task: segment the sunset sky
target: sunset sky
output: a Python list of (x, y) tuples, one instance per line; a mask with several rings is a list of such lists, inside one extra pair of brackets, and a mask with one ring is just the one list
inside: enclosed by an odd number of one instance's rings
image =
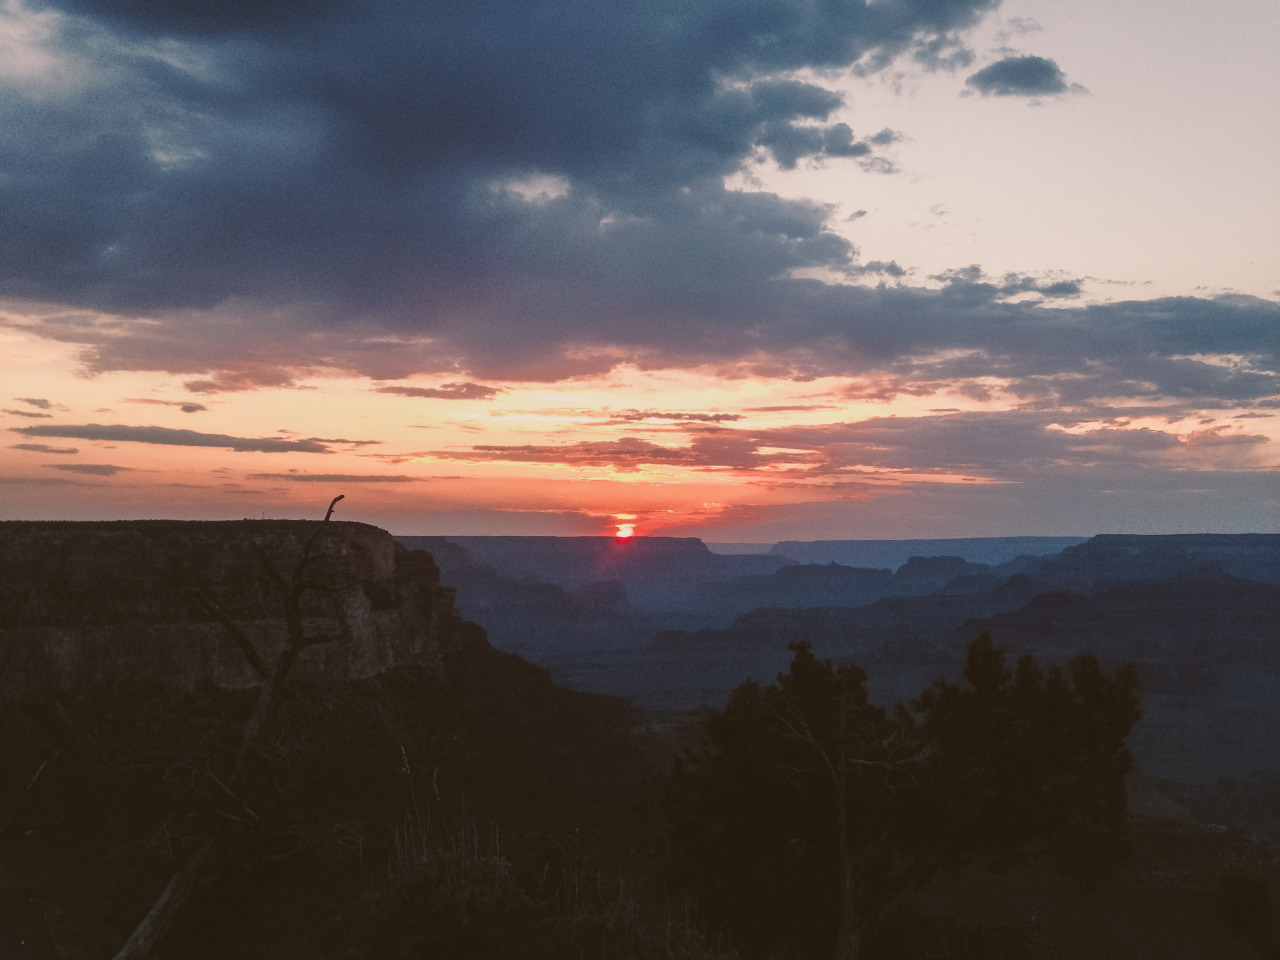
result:
[(869, 0), (300, 0), (0, 0), (0, 519), (321, 517), (332, 496), (346, 494), (336, 514), (406, 534), (654, 534), (728, 541), (1280, 530), (1280, 7), (1272, 0)]

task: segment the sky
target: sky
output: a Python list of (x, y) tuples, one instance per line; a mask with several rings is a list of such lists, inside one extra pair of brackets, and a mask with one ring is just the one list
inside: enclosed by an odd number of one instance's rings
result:
[(320, 517), (339, 493), (338, 518), (375, 523), (399, 534), (664, 535), (730, 541), (1280, 531), (1280, 8), (1270, 0), (1056, 0), (540, 0), (225, 0), (0, 0), (0, 519)]

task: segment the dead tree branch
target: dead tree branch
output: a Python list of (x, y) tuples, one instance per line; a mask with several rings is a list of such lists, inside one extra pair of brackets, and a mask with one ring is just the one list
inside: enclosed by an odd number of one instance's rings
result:
[[(331, 502), (325, 521), (319, 522), (304, 544), (301, 556), (287, 578), (259, 544), (251, 544), (269, 581), (281, 597), (287, 630), (287, 643), (270, 670), (245, 635), (216, 603), (198, 589), (196, 593), (205, 609), (215, 617), (239, 647), (250, 665), (263, 679), (253, 711), (243, 727), (230, 775), (224, 780), (212, 777), (238, 809), (252, 813), (243, 798), (250, 768), (249, 759), (266, 729), (276, 700), (301, 652), (307, 647), (336, 640), (342, 635), (309, 635), (304, 628), (301, 611), (301, 598), (318, 586), (302, 578), (308, 566), (316, 560), (315, 545), (337, 502), (344, 498), (340, 495)], [(226, 817), (188, 856), (113, 960), (147, 960), (176, 920), (202, 873), (224, 854), (235, 829), (245, 822), (219, 809)]]
[(269, 670), (250, 640), (235, 624), (218, 604), (210, 598), (202, 587), (196, 587), (195, 595), (207, 613), (213, 616), (236, 643), (248, 663), (259, 676), (265, 679), (269, 676)]

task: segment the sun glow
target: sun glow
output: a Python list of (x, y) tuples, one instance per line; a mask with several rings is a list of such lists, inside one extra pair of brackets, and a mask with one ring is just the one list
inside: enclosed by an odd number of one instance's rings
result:
[(615, 514), (613, 519), (617, 520), (615, 537), (619, 539), (625, 539), (633, 537), (635, 534), (636, 522), (636, 515), (632, 514)]

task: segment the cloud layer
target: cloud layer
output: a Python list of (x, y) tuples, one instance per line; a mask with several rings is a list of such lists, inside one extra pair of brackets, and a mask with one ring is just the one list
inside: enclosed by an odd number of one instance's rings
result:
[(475, 462), (557, 463), (578, 466), (608, 466), (626, 474), (646, 467), (673, 465), (697, 471), (731, 471), (753, 476), (758, 482), (793, 484), (881, 478), (895, 480), (904, 474), (919, 479), (935, 473), (941, 479), (963, 476), (1006, 482), (1022, 482), (1047, 474), (1143, 473), (1217, 467), (1244, 469), (1263, 465), (1254, 454), (1269, 442), (1266, 436), (1222, 425), (1201, 429), (1142, 426), (1127, 420), (1100, 421), (1057, 414), (1007, 411), (939, 414), (911, 417), (878, 417), (852, 422), (756, 429), (686, 424), (682, 441), (659, 443), (632, 436), (613, 441), (512, 445), (479, 444), (466, 449), (433, 451), (434, 458)]
[[(989, 274), (965, 262), (931, 277), (857, 248), (831, 205), (772, 194), (752, 178), (760, 169), (822, 167), (894, 176), (908, 130), (857, 122), (840, 84), (914, 68), (951, 74), (955, 109), (1005, 109), (997, 98), (1044, 100), (1082, 90), (1052, 58), (1008, 53), (974, 72), (965, 32), (994, 9), (997, 0), (759, 0), (655, 0), (605, 5), (578, 0), (343, 4), (330, 0), (286, 4), (84, 0), (3, 0), (0, 16), (17, 52), (0, 64), (0, 296), (15, 305), (0, 321), (76, 349), (82, 372), (154, 371), (173, 376), (164, 389), (132, 386), (109, 401), (146, 404), (156, 420), (196, 413), (210, 431), (82, 421), (107, 416), (33, 397), (11, 398), (4, 412), (22, 439), (57, 438), (268, 453), (350, 453), (373, 441), (269, 435), (223, 416), (244, 392), (300, 389), (298, 412), (328, 376), (361, 377), (355, 390), (371, 410), (460, 411), (476, 445), (433, 440), (435, 457), (478, 464), (563, 464), (635, 475), (650, 468), (745, 477), (759, 486), (793, 484), (854, 500), (889, 475), (963, 475), (1015, 484), (1054, 473), (1132, 477), (1147, 471), (1266, 468), (1266, 438), (1208, 419), (1199, 430), (1152, 425), (1209, 412), (1280, 407), (1280, 304), (1229, 294), (1099, 303), (1086, 300), (1089, 278), (1054, 271)], [(830, 424), (756, 427), (745, 408), (630, 394), (571, 440), (487, 433), (481, 411), (539, 384), (586, 379), (623, 366), (647, 373), (680, 367), (723, 382), (769, 378), (787, 386), (844, 377), (838, 392), (758, 406), (761, 413), (832, 411)], [(840, 406), (945, 395), (993, 408), (852, 421)], [(244, 481), (396, 483), (411, 494), (410, 475), (365, 475), (330, 458), (335, 473), (244, 473)], [(127, 466), (67, 463), (41, 467), (106, 479)], [(23, 455), (76, 453), (76, 447), (12, 443)]]
[[(714, 0), (600, 6), (572, 0), (544, 4), (366, 3), (354, 15), (328, 0), (286, 7), (48, 0), (39, 8), (10, 8), (27, 29), (31, 69), (7, 81), (0, 117), (11, 134), (0, 149), (0, 294), (112, 312), (112, 322), (51, 318), (39, 325), (44, 336), (82, 344), (88, 371), (157, 369), (187, 375), (186, 389), (203, 395), (291, 385), (316, 372), (337, 371), (393, 380), (417, 373), (453, 374), (441, 387), (380, 386), (380, 390), (430, 398), (480, 399), (494, 389), (458, 376), (552, 381), (632, 362), (645, 367), (738, 363), (765, 375), (801, 377), (886, 371), (905, 381), (957, 375), (964, 365), (1018, 380), (1028, 396), (1151, 394), (1251, 397), (1275, 395), (1277, 306), (1244, 298), (1192, 299), (1048, 310), (1042, 305), (1080, 295), (1078, 278), (989, 277), (970, 267), (913, 287), (895, 262), (859, 262), (858, 250), (831, 229), (829, 207), (756, 190), (726, 190), (723, 179), (765, 158), (777, 163), (881, 161), (900, 135), (889, 128), (860, 134), (835, 117), (844, 96), (813, 78), (832, 68), (871, 74), (908, 55), (932, 68), (963, 63), (961, 33), (993, 8), (994, 0), (824, 4), (779, 0), (750, 5)], [(988, 95), (1046, 96), (1069, 89), (1057, 63), (1039, 56), (1009, 56), (972, 74), (966, 84)], [(875, 289), (797, 277), (816, 268), (854, 281), (890, 277), (894, 285)], [(1214, 365), (1225, 354), (1240, 360), (1233, 371)]]
[(223, 448), (235, 451), (280, 453), (284, 452), (329, 453), (333, 444), (357, 444), (371, 442), (314, 438), (298, 440), (272, 437), (248, 438), (153, 426), (140, 426), (88, 424), (61, 426), (39, 426), (12, 428), (14, 432), (30, 436), (69, 438), (102, 441), (129, 442), (174, 446)]
[[(347, 16), (328, 3), (289, 5), (289, 14), (265, 14), (244, 3), (211, 17), (196, 5), (56, 0), (25, 16), (41, 41), (31, 55), (47, 63), (5, 97), (2, 118), (12, 134), (0, 152), (7, 214), (0, 240), (6, 293), (122, 311), (209, 307), (232, 297), (264, 302), (321, 301), (342, 313), (365, 312), (434, 325), (474, 310), (477, 277), (525, 283), (547, 264), (589, 252), (584, 245), (606, 218), (625, 236), (580, 267), (581, 282), (621, 253), (665, 262), (652, 231), (690, 243), (723, 235), (757, 251), (772, 271), (832, 254), (813, 211), (765, 197), (729, 198), (717, 184), (761, 151), (788, 167), (807, 157), (866, 157), (894, 140), (892, 130), (859, 137), (845, 124), (828, 122), (843, 98), (825, 87), (779, 75), (805, 68), (876, 67), (973, 23), (994, 0), (943, 0), (821, 5), (785, 0), (749, 5), (713, 0), (599, 6), (579, 0), (544, 3), (372, 3)], [(529, 204), (518, 185), (532, 174), (560, 178), (570, 186), (561, 203)], [(531, 232), (547, 241), (530, 249)]]

